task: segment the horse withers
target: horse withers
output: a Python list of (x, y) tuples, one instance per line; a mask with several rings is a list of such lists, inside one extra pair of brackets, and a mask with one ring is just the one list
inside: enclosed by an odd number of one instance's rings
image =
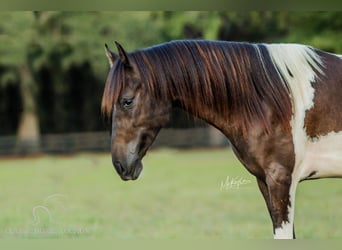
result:
[(112, 159), (114, 167), (123, 180), (136, 180), (142, 170), (142, 159), (160, 130), (169, 121), (172, 107), (179, 107), (215, 126), (230, 140), (233, 150), (238, 158), (248, 171), (255, 176), (260, 190), (264, 198), (273, 223), (274, 238), (294, 238), (294, 214), (296, 186), (300, 181), (326, 177), (342, 177), (342, 57), (307, 46), (296, 44), (255, 44), (235, 42), (195, 40), (181, 40), (166, 43), (128, 53), (117, 42), (118, 56), (106, 47), (106, 51), (111, 67), (107, 78), (102, 101), (102, 112), (112, 121)]

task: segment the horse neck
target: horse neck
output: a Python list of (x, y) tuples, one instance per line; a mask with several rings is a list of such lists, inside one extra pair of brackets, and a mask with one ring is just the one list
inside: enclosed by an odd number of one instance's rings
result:
[(197, 111), (193, 110), (190, 108), (183, 105), (178, 101), (176, 101), (173, 106), (179, 108), (180, 108), (194, 116), (203, 120), (209, 124), (215, 127), (228, 137), (231, 135), (234, 127), (230, 122), (225, 119), (223, 115), (216, 111), (211, 108), (204, 105), (198, 110)]

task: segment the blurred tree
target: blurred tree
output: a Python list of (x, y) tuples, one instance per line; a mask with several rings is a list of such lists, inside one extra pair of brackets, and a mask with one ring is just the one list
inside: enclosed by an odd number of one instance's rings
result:
[(19, 16), (18, 13), (5, 13), (0, 16), (0, 27), (1, 33), (0, 40), (2, 45), (0, 49), (0, 64), (5, 66), (6, 70), (1, 76), (1, 84), (4, 85), (15, 82), (19, 83), (21, 102), (18, 100), (12, 101), (11, 105), (18, 103), (22, 103), (22, 109), (19, 120), (18, 133), (18, 142), (19, 150), (24, 151), (30, 150), (35, 152), (39, 147), (39, 124), (35, 97), (37, 89), (35, 83), (33, 70), (33, 60), (39, 51), (36, 44), (37, 34), (34, 27), (39, 25), (37, 16), (30, 12), (21, 12)]
[(217, 35), (222, 19), (218, 12), (201, 12), (197, 11), (179, 12), (174, 12), (169, 11), (165, 12), (157, 12), (153, 13), (152, 18), (159, 22), (161, 27), (161, 33), (163, 40), (167, 41), (177, 39), (217, 39)]
[[(194, 38), (231, 40), (255, 42), (290, 42), (303, 43), (336, 53), (342, 54), (341, 33), (342, 21), (341, 12), (220, 12), (105, 12), (0, 12), (0, 96), (1, 134), (17, 132), (19, 141), (39, 141), (39, 132), (46, 133), (99, 130), (104, 128), (101, 120), (100, 105), (105, 78), (109, 68), (103, 47), (106, 42), (115, 51), (113, 41), (117, 40), (129, 51), (175, 39)], [(180, 116), (176, 110), (174, 124), (180, 127), (188, 126), (188, 117)]]
[(126, 49), (130, 50), (154, 44), (160, 42), (160, 28), (157, 23), (150, 19), (151, 12), (48, 12), (1, 12), (0, 17), (0, 42), (7, 45), (0, 48), (0, 88), (2, 92), (10, 85), (20, 85), (20, 99), (15, 103), (22, 104), (20, 119), (18, 126), (18, 138), (22, 145), (24, 141), (39, 141), (39, 130), (45, 133), (79, 131), (101, 129), (100, 104), (104, 83), (109, 67), (104, 52), (104, 43), (109, 43), (113, 47), (114, 38), (121, 42)]
[(245, 12), (241, 13), (231, 12), (220, 12), (219, 15), (221, 17), (222, 21), (217, 34), (217, 39), (235, 41), (262, 42), (273, 42), (279, 38), (285, 36), (285, 28), (279, 26), (279, 19), (283, 18), (283, 13), (267, 12), (260, 12), (255, 11), (251, 12)]
[(109, 69), (108, 61), (104, 52), (104, 44), (108, 43), (115, 52), (114, 39), (120, 41), (127, 50), (130, 50), (156, 43), (160, 37), (158, 25), (150, 20), (150, 12), (83, 12), (79, 13), (75, 12), (64, 12), (58, 20), (60, 29), (59, 30), (60, 37), (54, 40), (59, 41), (42, 68), (41, 77), (52, 83), (51, 87), (46, 86), (45, 82), (41, 87), (40, 98), (43, 105), (49, 104), (51, 112), (45, 112), (41, 114), (43, 132), (57, 132), (86, 131), (104, 129), (101, 122), (100, 105), (104, 82)]
[(279, 20), (279, 26), (283, 27), (286, 31), (286, 35), (282, 38), (283, 42), (291, 42), (302, 43), (310, 45), (320, 49), (335, 53), (342, 54), (342, 12), (338, 11), (336, 12), (315, 12), (283, 13), (283, 18)]
[(234, 41), (261, 42), (290, 42), (307, 44), (322, 49), (337, 53), (342, 53), (342, 43), (340, 42), (342, 37), (342, 12), (280, 12), (262, 11), (240, 12), (227, 12), (223, 11), (213, 12), (199, 12), (158, 12), (153, 15), (155, 19), (162, 23), (163, 30), (162, 34), (164, 40), (191, 38), (216, 39)]

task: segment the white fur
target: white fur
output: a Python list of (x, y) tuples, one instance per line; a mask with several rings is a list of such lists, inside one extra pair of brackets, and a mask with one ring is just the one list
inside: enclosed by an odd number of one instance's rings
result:
[(275, 229), (274, 239), (291, 239), (293, 235), (294, 209), (295, 205), (295, 194), (297, 185), (300, 180), (304, 179), (312, 173), (313, 170), (318, 172), (309, 178), (342, 177), (342, 131), (338, 133), (332, 132), (325, 136), (322, 136), (313, 140), (307, 139), (304, 158), (300, 160), (301, 164), (295, 167), (295, 170), (292, 175), (293, 180), (290, 189), (290, 206), (288, 206), (288, 216), (289, 222), (283, 222), (280, 228)]
[(292, 182), (290, 189), (290, 195), (289, 193), (290, 199), (290, 204), (288, 207), (288, 222), (283, 222), (281, 226), (281, 227), (275, 229), (274, 238), (275, 239), (292, 239), (293, 237), (293, 231), (294, 215), (295, 201), (295, 197), (296, 189), (298, 182)]
[[(291, 97), (293, 105), (293, 116), (291, 122), (293, 140), (295, 155), (295, 165), (292, 177), (295, 182), (307, 177), (313, 171), (317, 171), (317, 174), (312, 176), (312, 178), (323, 177), (329, 177), (342, 176), (342, 131), (337, 133), (332, 132), (327, 135), (321, 136), (315, 139), (310, 138), (306, 133), (304, 126), (305, 112), (313, 107), (314, 89), (311, 84), (317, 77), (312, 67), (321, 73), (323, 64), (317, 54), (309, 47), (302, 45), (290, 45), (267, 45), (272, 59), (277, 67), (279, 72), (283, 77), (290, 88), (291, 92)], [(291, 72), (293, 76), (292, 78), (287, 71), (287, 67)]]
[(302, 159), (301, 165), (297, 167), (297, 174), (300, 179), (306, 178), (313, 170), (318, 172), (309, 178), (339, 177), (342, 177), (342, 131), (339, 132), (331, 132), (325, 136), (321, 136), (316, 139), (307, 139), (306, 144), (305, 153)]
[[(267, 45), (267, 47), (273, 62), (276, 66), (280, 75), (284, 78), (291, 91), (290, 95), (293, 106), (293, 115), (291, 121), (292, 134), (295, 154), (295, 164), (292, 176), (292, 183), (290, 192), (291, 206), (289, 209), (289, 223), (283, 222), (282, 226), (276, 229), (274, 238), (291, 238), (292, 236), (294, 213), (294, 207), (296, 187), (299, 181), (306, 178), (314, 171), (318, 172), (309, 178), (330, 177), (342, 176), (342, 131), (337, 133), (333, 132), (315, 139), (310, 138), (307, 134), (304, 127), (304, 123), (306, 111), (310, 109), (314, 106), (313, 102), (315, 91), (311, 84), (317, 77), (312, 67), (319, 72), (323, 73), (321, 69), (323, 64), (318, 55), (309, 47), (301, 45)], [(291, 72), (292, 76), (288, 73), (288, 69)]]
[(280, 228), (276, 228), (275, 230), (274, 239), (292, 239), (293, 237), (293, 222), (283, 222)]

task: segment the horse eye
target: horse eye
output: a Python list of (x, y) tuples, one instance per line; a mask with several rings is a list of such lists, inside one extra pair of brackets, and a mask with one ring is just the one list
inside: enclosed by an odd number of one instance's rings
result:
[(127, 109), (131, 108), (133, 103), (134, 98), (122, 98), (121, 103), (122, 108)]

